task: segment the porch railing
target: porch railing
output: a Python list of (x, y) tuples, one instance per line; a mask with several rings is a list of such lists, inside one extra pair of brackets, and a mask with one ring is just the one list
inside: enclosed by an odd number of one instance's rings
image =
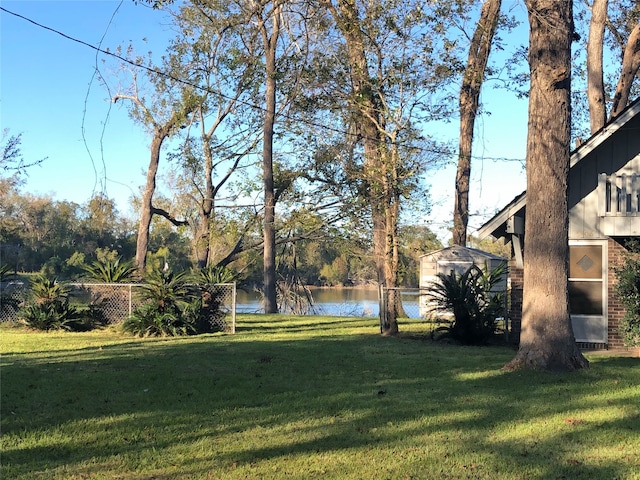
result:
[(598, 202), (599, 215), (602, 217), (609, 216), (640, 215), (640, 175), (636, 174), (620, 174), (608, 175), (603, 173), (599, 175), (598, 184), (599, 199)]

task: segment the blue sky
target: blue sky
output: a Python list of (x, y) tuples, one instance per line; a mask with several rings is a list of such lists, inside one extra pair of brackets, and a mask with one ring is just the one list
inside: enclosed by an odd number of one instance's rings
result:
[[(148, 161), (148, 137), (128, 117), (125, 108), (115, 106), (108, 101), (109, 93), (94, 76), (96, 65), (104, 69), (97, 51), (1, 11), (1, 44), (0, 110), (2, 128), (9, 128), (12, 134), (22, 133), (22, 152), (26, 161), (48, 157), (42, 166), (29, 169), (25, 191), (36, 194), (51, 194), (57, 199), (83, 203), (96, 192), (105, 191), (110, 197), (117, 198), (122, 210), (126, 209), (130, 195), (144, 182), (143, 171)], [(151, 48), (142, 41), (144, 37), (154, 38), (154, 45), (164, 46), (170, 32), (159, 24), (162, 20), (160, 13), (130, 1), (2, 1), (2, 7), (89, 44), (114, 49), (117, 45), (131, 42), (145, 52)]]
[[(48, 157), (42, 166), (30, 169), (24, 190), (34, 194), (50, 194), (56, 199), (85, 203), (95, 192), (104, 192), (116, 201), (122, 213), (128, 212), (131, 197), (144, 183), (144, 174), (148, 161), (148, 138), (144, 131), (129, 119), (125, 108), (120, 104), (113, 105), (108, 100), (109, 94), (94, 75), (104, 56), (90, 48), (4, 12), (0, 12), (0, 126), (14, 134), (22, 133), (22, 153), (27, 162)], [(2, 1), (0, 6), (67, 35), (104, 49), (132, 43), (140, 53), (151, 51), (161, 54), (171, 36), (162, 13), (128, 0)], [(482, 99), (493, 114), (481, 116), (477, 121), (471, 191), (471, 209), (493, 214), (526, 187), (523, 163), (526, 143), (527, 103), (502, 91), (485, 88)], [(434, 204), (432, 216), (421, 220), (430, 223), (444, 241), (446, 235), (444, 228), (452, 216), (455, 168), (453, 164), (429, 177)], [(439, 139), (457, 141), (457, 123), (453, 122), (430, 133)], [(480, 226), (482, 218), (471, 218), (470, 231)], [(526, 23), (516, 38), (526, 38)], [(496, 161), (495, 158), (508, 158), (512, 161)]]

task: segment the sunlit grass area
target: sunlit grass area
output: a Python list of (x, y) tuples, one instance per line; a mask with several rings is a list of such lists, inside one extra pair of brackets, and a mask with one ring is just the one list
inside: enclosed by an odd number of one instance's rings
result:
[(403, 479), (640, 479), (640, 359), (590, 355), (591, 369), (566, 375), (535, 372), (504, 373), (500, 369), (515, 353), (509, 347), (463, 347), (433, 343), (428, 336), (429, 326), (416, 322), (400, 326), (405, 335), (395, 338), (381, 337), (376, 319), (253, 315), (239, 317), (237, 333), (180, 338), (138, 339), (110, 330), (82, 333), (37, 333), (3, 327), (1, 345), (2, 479), (266, 479), (270, 478)]

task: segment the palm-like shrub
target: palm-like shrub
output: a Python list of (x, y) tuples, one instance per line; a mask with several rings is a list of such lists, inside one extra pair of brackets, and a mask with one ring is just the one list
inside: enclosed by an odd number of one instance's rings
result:
[[(96, 281), (100, 283), (128, 283), (132, 281), (136, 272), (136, 268), (132, 261), (122, 261), (121, 257), (100, 256), (98, 260), (94, 261), (91, 265), (86, 265), (82, 267), (89, 275), (90, 280)], [(127, 302), (127, 295), (125, 290), (108, 287), (86, 287), (86, 291), (90, 298), (89, 309), (95, 318), (102, 323), (107, 323), (113, 319), (108, 312), (113, 309), (115, 305), (120, 305)]]
[(216, 285), (219, 284), (231, 283), (237, 280), (237, 275), (225, 266), (216, 265), (201, 269), (196, 276), (196, 281), (199, 287), (200, 299), (193, 304), (196, 310), (194, 313), (196, 317), (196, 328), (200, 333), (213, 332), (219, 330), (220, 321), (224, 314), (221, 308), (223, 301), (220, 297), (221, 291)]
[(216, 265), (203, 268), (199, 270), (196, 276), (198, 282), (204, 284), (212, 284), (230, 283), (236, 281), (236, 274), (226, 267), (220, 265)]
[(193, 334), (197, 333), (192, 319), (185, 318), (181, 311), (163, 311), (159, 310), (157, 305), (151, 304), (145, 304), (135, 309), (131, 316), (123, 322), (123, 331), (139, 336), (177, 336)]
[(192, 301), (195, 295), (195, 291), (192, 285), (187, 281), (187, 277), (184, 272), (178, 273), (174, 273), (170, 271), (155, 271), (148, 274), (142, 287), (140, 294), (141, 299), (150, 304), (161, 313), (174, 313), (179, 312)]
[(130, 282), (133, 278), (136, 268), (131, 261), (122, 262), (122, 260), (119, 256), (117, 259), (107, 258), (101, 261), (96, 260), (90, 265), (84, 267), (84, 270), (90, 275), (92, 279), (108, 283), (123, 283)]
[(31, 328), (48, 331), (61, 329), (73, 331), (86, 330), (92, 327), (90, 319), (83, 315), (76, 306), (69, 304), (69, 295), (70, 289), (64, 284), (57, 281), (57, 279), (40, 275), (33, 278), (30, 283), (30, 292), (28, 302), (19, 312), (19, 317), (22, 323)]
[(10, 276), (12, 271), (11, 267), (7, 264), (0, 264), (0, 282), (5, 280), (6, 279)]
[(427, 290), (437, 309), (441, 311), (445, 311), (453, 315), (453, 320), (450, 325), (436, 329), (442, 333), (442, 337), (450, 338), (464, 344), (482, 344), (495, 334), (497, 319), (504, 314), (504, 292), (493, 292), (497, 284), (502, 281), (506, 270), (504, 264), (490, 271), (484, 270), (474, 264), (466, 271), (460, 274), (453, 271), (447, 275), (441, 273), (437, 275), (439, 281), (433, 283)]
[(194, 306), (201, 302), (197, 289), (191, 284), (186, 281), (186, 275), (182, 273), (175, 274), (169, 271), (155, 271), (148, 274), (145, 283), (141, 286), (140, 297), (144, 304), (140, 307), (136, 308), (130, 317), (123, 323), (123, 329), (127, 332), (141, 336), (156, 336), (165, 335), (172, 336), (198, 333), (196, 327), (197, 314), (200, 310)]
[(187, 335), (213, 332), (219, 330), (219, 321), (221, 314), (219, 296), (214, 283), (226, 283), (232, 279), (227, 269), (215, 268), (205, 269), (196, 275), (196, 282), (190, 281), (185, 272), (175, 274), (170, 271), (152, 271), (146, 278), (139, 295), (143, 305), (135, 309), (131, 316), (123, 324), (123, 328), (126, 332), (141, 336), (168, 336)]

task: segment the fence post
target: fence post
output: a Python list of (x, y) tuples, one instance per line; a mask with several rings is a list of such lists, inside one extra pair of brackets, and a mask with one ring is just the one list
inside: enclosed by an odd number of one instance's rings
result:
[(232, 333), (235, 333), (236, 327), (236, 294), (237, 296), (236, 289), (236, 282), (233, 282), (232, 287)]
[(386, 309), (385, 304), (386, 306), (385, 290), (383, 285), (379, 285), (379, 311), (380, 329), (381, 335), (384, 331), (384, 327), (386, 323)]
[(130, 318), (132, 314), (132, 284), (129, 284), (128, 306), (128, 312)]

